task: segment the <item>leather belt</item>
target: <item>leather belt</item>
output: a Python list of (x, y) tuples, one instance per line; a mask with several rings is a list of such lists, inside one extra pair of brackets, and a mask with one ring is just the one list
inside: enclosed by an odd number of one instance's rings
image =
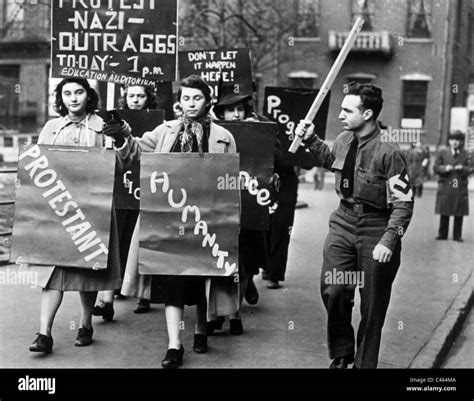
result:
[(380, 209), (367, 204), (361, 203), (360, 202), (356, 203), (349, 202), (342, 200), (341, 201), (341, 205), (350, 210), (357, 213), (371, 213), (388, 214), (390, 211), (390, 209)]

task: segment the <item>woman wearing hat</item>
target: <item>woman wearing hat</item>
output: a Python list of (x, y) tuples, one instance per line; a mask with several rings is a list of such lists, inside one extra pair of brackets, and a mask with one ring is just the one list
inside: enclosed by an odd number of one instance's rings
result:
[(449, 226), (449, 217), (454, 215), (453, 240), (459, 242), (463, 242), (462, 237), (462, 230), (463, 216), (469, 215), (468, 186), (468, 177), (470, 173), (470, 166), (468, 154), (464, 149), (464, 145), (465, 135), (459, 131), (449, 134), (449, 148), (445, 148), (439, 151), (434, 164), (434, 171), (439, 175), (438, 186), (435, 209), (435, 213), (440, 215), (440, 222), (437, 240), (446, 240), (448, 236)]
[[(264, 231), (256, 230), (241, 230), (239, 237), (239, 252), (241, 264), (240, 269), (241, 280), (240, 281), (240, 304), (242, 303), (244, 295), (248, 303), (252, 305), (258, 303), (258, 292), (253, 280), (253, 276), (259, 273), (259, 267), (266, 269), (268, 264), (268, 258)], [(252, 96), (235, 93), (233, 85), (223, 85), (220, 89), (220, 96), (213, 109), (214, 114), (219, 120), (230, 121), (258, 121), (257, 115), (253, 112), (253, 108), (251, 104)], [(243, 333), (243, 327), (241, 318), (239, 312), (229, 316), (230, 320), (230, 334), (239, 335)], [(208, 335), (212, 335), (214, 331), (222, 329), (225, 318), (221, 316), (218, 318), (208, 323)]]

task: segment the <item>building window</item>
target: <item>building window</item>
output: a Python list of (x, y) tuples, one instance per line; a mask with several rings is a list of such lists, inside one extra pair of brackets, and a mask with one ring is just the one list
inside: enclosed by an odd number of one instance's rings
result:
[(19, 38), (23, 36), (24, 22), (24, 8), (23, 1), (13, 0), (7, 0), (2, 4), (3, 8), (1, 14), (3, 17), (3, 21), (0, 21), (1, 25), (1, 38)]
[(403, 80), (403, 92), (402, 99), (403, 103), (402, 108), (402, 119), (420, 119), (424, 125), (426, 108), (427, 98), (428, 81), (424, 80), (423, 81), (407, 80)]
[(373, 31), (373, 23), (372, 23), (374, 12), (374, 2), (371, 0), (352, 0), (352, 25), (358, 17), (362, 17), (365, 21), (361, 31)]
[(431, 9), (431, 0), (408, 0), (408, 17), (407, 36), (411, 38), (431, 38), (432, 25), (431, 18), (432, 20)]
[(363, 84), (371, 83), (376, 79), (376, 75), (367, 73), (359, 72), (360, 73), (356, 73), (350, 74), (345, 77), (347, 81), (348, 84), (352, 83), (356, 83)]
[(288, 83), (290, 87), (297, 88), (304, 88), (311, 89), (315, 88), (315, 83), (318, 77), (318, 74), (306, 71), (295, 71), (288, 74)]
[(16, 90), (15, 90), (19, 81), (20, 71), (20, 65), (0, 65), (0, 119), (8, 123), (12, 119), (19, 117), (19, 95)]
[(9, 136), (4, 136), (4, 147), (13, 147), (13, 137)]
[(295, 8), (295, 37), (315, 38), (319, 36), (319, 0), (295, 0), (294, 4)]

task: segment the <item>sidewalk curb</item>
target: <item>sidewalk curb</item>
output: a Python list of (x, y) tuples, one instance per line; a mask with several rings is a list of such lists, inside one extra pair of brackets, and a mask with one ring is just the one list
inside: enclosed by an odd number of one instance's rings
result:
[(410, 364), (409, 368), (415, 369), (420, 368), (424, 369), (429, 368), (439, 368), (450, 349), (454, 340), (459, 333), (471, 307), (474, 299), (473, 294), (472, 279), (473, 273), (471, 272), (463, 285), (461, 290), (443, 317), (440, 323), (435, 329), (427, 342), (421, 349)]

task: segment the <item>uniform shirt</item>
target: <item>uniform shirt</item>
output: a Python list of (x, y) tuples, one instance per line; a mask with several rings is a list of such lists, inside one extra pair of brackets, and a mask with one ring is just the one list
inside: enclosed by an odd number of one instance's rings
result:
[(336, 138), (332, 151), (321, 139), (316, 136), (306, 143), (315, 160), (316, 165), (335, 172), (337, 194), (343, 200), (351, 202), (360, 202), (382, 210), (390, 211), (390, 217), (384, 234), (379, 243), (393, 250), (399, 238), (405, 233), (411, 219), (413, 211), (413, 194), (408, 177), (406, 160), (398, 145), (384, 140), (379, 128), (375, 127), (369, 135), (359, 139), (354, 171), (353, 194), (346, 200), (340, 189), (342, 169), (353, 138), (354, 133), (346, 130)]

